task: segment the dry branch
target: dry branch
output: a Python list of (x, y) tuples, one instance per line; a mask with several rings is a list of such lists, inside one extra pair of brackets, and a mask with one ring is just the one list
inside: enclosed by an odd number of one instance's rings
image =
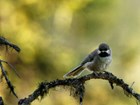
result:
[[(13, 95), (18, 98), (17, 94), (15, 93), (13, 84), (12, 83), (9, 79), (7, 74), (5, 68), (4, 68), (2, 63), (6, 63), (9, 67), (10, 66), (11, 69), (14, 70), (14, 71), (18, 77), (19, 77), (19, 76), (14, 67), (9, 63), (5, 61), (0, 59), (0, 64), (1, 74), (0, 79), (3, 79), (4, 78), (8, 86), (9, 89), (10, 87), (10, 91), (14, 94)], [(20, 52), (20, 48), (16, 45), (10, 42), (5, 38), (1, 36), (0, 37), (0, 46), (5, 46), (8, 51), (7, 47), (8, 48), (9, 47), (14, 49), (15, 51)]]
[(0, 97), (0, 105), (4, 105), (4, 103), (2, 97)]
[(134, 97), (139, 101), (140, 101), (140, 94), (136, 93), (132, 88), (121, 79), (117, 78), (116, 76), (111, 73), (107, 72), (92, 72), (94, 73), (78, 78), (69, 78), (64, 80), (60, 80), (58, 79), (50, 82), (46, 82), (46, 81), (40, 83), (37, 89), (30, 95), (26, 98), (22, 99), (21, 98), (18, 104), (19, 105), (29, 105), (36, 99), (38, 99), (39, 95), (42, 99), (43, 98), (45, 94), (46, 95), (51, 88), (55, 88), (57, 86), (67, 86), (71, 87), (71, 90), (72, 88), (74, 94), (73, 95), (78, 97), (79, 99), (80, 105), (82, 105), (85, 89), (85, 85), (84, 87), (85, 82), (91, 79), (101, 79), (109, 81), (110, 84), (112, 88), (114, 87), (113, 84), (115, 84), (123, 89), (128, 94)]
[(15, 51), (20, 52), (21, 49), (16, 45), (10, 42), (5, 38), (1, 36), (0, 37), (0, 46), (6, 46), (7, 49), (7, 45), (8, 46), (14, 49)]

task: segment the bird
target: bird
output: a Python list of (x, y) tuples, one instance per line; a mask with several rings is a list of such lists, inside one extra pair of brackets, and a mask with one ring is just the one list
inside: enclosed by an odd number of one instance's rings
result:
[(112, 53), (111, 49), (108, 44), (104, 43), (101, 43), (98, 47), (98, 48), (93, 51), (87, 56), (85, 58), (80, 64), (81, 65), (79, 65), (75, 68), (67, 73), (62, 77), (66, 78), (71, 77), (76, 77), (80, 75), (84, 70), (89, 70), (95, 72), (101, 72), (106, 70), (112, 61)]

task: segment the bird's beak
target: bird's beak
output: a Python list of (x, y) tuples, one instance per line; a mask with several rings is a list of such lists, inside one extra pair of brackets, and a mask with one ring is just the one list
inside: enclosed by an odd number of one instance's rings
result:
[(98, 54), (106, 52), (106, 53), (110, 54), (110, 50), (104, 51), (97, 50), (97, 52)]

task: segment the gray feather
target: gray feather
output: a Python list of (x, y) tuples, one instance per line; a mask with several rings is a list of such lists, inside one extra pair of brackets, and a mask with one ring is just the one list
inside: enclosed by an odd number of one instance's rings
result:
[(95, 56), (97, 53), (97, 49), (95, 50), (88, 55), (81, 63), (82, 66), (88, 62), (90, 62), (94, 60)]
[(63, 76), (65, 78), (72, 76), (75, 76), (79, 74), (83, 71), (84, 67), (83, 69), (82, 65), (79, 65), (79, 66), (75, 68)]
[(80, 65), (69, 72), (63, 76), (64, 78), (72, 76), (75, 76), (79, 74), (83, 71), (85, 67), (82, 67), (88, 62), (90, 62), (94, 60), (96, 53), (97, 55), (97, 50), (96, 50), (92, 52), (81, 62), (81, 64)]

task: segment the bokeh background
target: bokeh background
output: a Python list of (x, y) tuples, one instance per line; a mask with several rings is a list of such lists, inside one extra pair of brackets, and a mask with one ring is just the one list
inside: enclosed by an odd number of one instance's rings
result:
[[(20, 46), (21, 50), (21, 53), (17, 53), (13, 50), (9, 50), (8, 52), (3, 49), (0, 54), (0, 58), (5, 60), (11, 63), (17, 70), (21, 76), (21, 80), (17, 77), (12, 70), (5, 65), (5, 68), (7, 68), (8, 75), (15, 87), (15, 90), (20, 98), (26, 97), (34, 91), (40, 82), (45, 80), (49, 81), (57, 79), (57, 78), (62, 79), (64, 74), (79, 64), (84, 57), (94, 49), (102, 42), (108, 43), (112, 49), (113, 55), (113, 61), (111, 65), (108, 70), (120, 78), (122, 78), (130, 85), (134, 82), (133, 88), (140, 93), (140, 0), (0, 0), (0, 35), (5, 37), (12, 42)], [(86, 83), (86, 90), (84, 100), (84, 105), (135, 105), (136, 103), (134, 98), (129, 98), (125, 96), (122, 89), (116, 86), (112, 91), (108, 82), (103, 80), (96, 80), (92, 79)], [(78, 101), (69, 95), (69, 89), (58, 88), (52, 89), (49, 94), (41, 101), (37, 100), (32, 103), (32, 105), (78, 105)], [(16, 105), (18, 101), (8, 90), (5, 81), (0, 82), (0, 95), (3, 96), (6, 105)]]

